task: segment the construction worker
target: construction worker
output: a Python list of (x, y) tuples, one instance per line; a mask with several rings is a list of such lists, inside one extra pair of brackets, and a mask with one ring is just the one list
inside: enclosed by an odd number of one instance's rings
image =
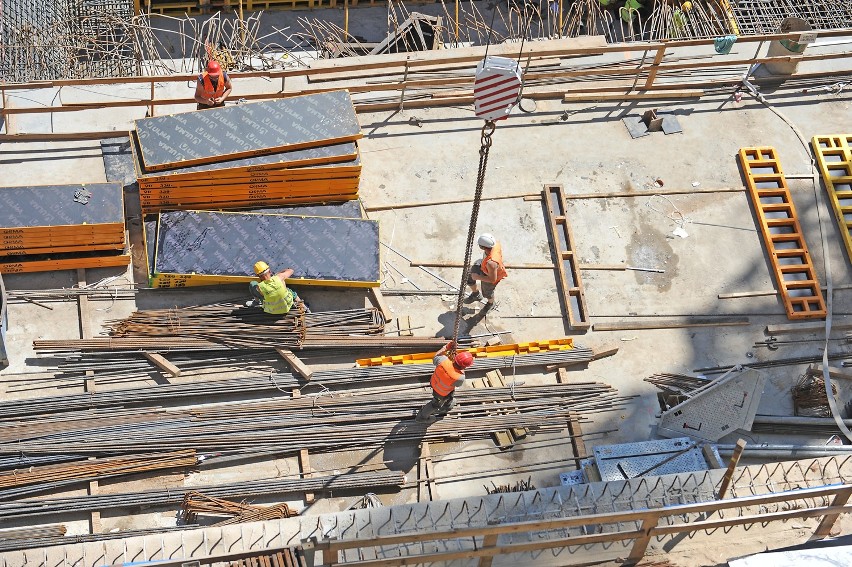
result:
[[(485, 311), (490, 309), (495, 305), (494, 292), (498, 283), (507, 276), (503, 261), (502, 248), (493, 235), (484, 232), (477, 240), (477, 244), (483, 252), (483, 258), (475, 262), (471, 269), (467, 283), (470, 288), (471, 292), (464, 302), (469, 303), (486, 300)], [(477, 282), (482, 282), (482, 289), (480, 293)]]
[[(262, 306), (265, 313), (275, 315), (282, 315), (288, 313), (296, 301), (301, 301), (296, 292), (286, 286), (285, 279), (291, 277), (294, 272), (293, 268), (288, 268), (279, 273), (273, 274), (268, 264), (263, 261), (257, 261), (254, 266), (254, 272), (260, 281), (251, 281), (250, 286), (251, 295), (258, 301), (248, 301), (247, 306), (258, 306), (258, 302), (262, 302)], [(306, 311), (309, 311), (306, 304)]]
[(194, 97), (197, 103), (197, 110), (221, 107), (225, 106), (225, 100), (230, 94), (232, 90), (232, 85), (227, 73), (222, 70), (220, 64), (214, 60), (210, 60), (207, 65), (205, 72), (199, 75)]
[(416, 417), (416, 422), (428, 422), (432, 415), (437, 412), (439, 417), (446, 415), (454, 405), (454, 393), (455, 389), (462, 386), (465, 380), (464, 370), (472, 365), (474, 361), (472, 354), (466, 351), (456, 353), (452, 360), (445, 354), (454, 348), (454, 342), (450, 341), (434, 355), (433, 362), (436, 368), (432, 375), (430, 383), (434, 397), (420, 409)]

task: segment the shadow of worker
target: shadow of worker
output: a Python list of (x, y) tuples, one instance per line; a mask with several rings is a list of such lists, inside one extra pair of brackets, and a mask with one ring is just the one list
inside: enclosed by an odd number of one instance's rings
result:
[(413, 414), (410, 419), (403, 420), (396, 424), (389, 433), (383, 444), (383, 459), (388, 469), (408, 473), (416, 466), (420, 455), (420, 445), (431, 422), (427, 423), (416, 422)]

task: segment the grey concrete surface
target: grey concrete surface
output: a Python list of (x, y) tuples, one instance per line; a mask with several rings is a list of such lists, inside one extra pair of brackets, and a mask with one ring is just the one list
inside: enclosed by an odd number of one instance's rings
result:
[[(553, 270), (514, 270), (497, 289), (499, 306), (471, 328), (475, 333), (509, 329), (517, 342), (571, 336), (581, 345), (597, 347), (618, 346), (618, 354), (569, 372), (572, 380), (607, 382), (624, 395), (637, 396), (626, 410), (592, 415), (586, 446), (653, 439), (658, 408), (654, 389), (642, 379), (657, 372), (691, 373), (695, 368), (818, 354), (820, 343), (804, 343), (771, 351), (752, 347), (768, 324), (788, 322), (777, 297), (719, 300), (718, 293), (772, 290), (774, 281), (746, 192), (713, 193), (714, 189), (744, 187), (735, 154), (742, 146), (771, 145), (777, 148), (786, 173), (810, 173), (810, 156), (790, 127), (775, 113), (746, 96), (739, 104), (726, 91), (691, 102), (566, 104), (539, 100), (534, 114), (517, 113), (496, 129), (477, 232), (489, 231), (502, 241), (508, 263), (542, 263), (551, 261), (542, 203), (520, 199), (487, 200), (496, 196), (539, 193), (544, 183), (562, 183), (567, 194), (620, 193), (617, 197), (570, 200), (568, 213), (581, 262), (659, 268), (665, 272), (584, 271), (582, 275), (591, 322), (654, 317), (742, 315), (750, 317), (748, 326), (575, 333), (566, 327)], [(361, 196), (366, 207), (446, 200), (473, 195), (481, 125), (468, 108), (437, 108), (358, 115), (364, 132)], [(504, 454), (486, 442), (434, 446), (438, 497), (480, 496), (491, 480), (498, 484), (531, 478), (538, 489), (558, 484), (558, 473), (571, 469), (571, 448), (563, 434), (552, 436), (561, 444)], [(470, 203), (375, 211), (369, 215), (381, 222), (381, 240), (416, 261), (461, 261), (470, 215)], [(96, 142), (0, 144), (1, 184), (102, 181), (104, 175)], [(12, 366), (0, 374), (4, 399), (81, 390), (82, 384), (20, 390), (20, 372), (39, 372), (31, 347), (32, 339), (78, 337), (77, 305), (52, 303), (52, 311), (28, 304), (11, 305), (9, 335)], [(849, 283), (852, 273), (823, 189), (802, 178), (789, 181), (819, 278), (825, 283), (828, 259), (834, 284)], [(851, 96), (778, 89), (766, 98), (805, 135), (849, 133)], [(394, 314), (409, 315), (421, 335), (446, 334), (452, 323), (452, 292), (445, 295), (387, 296)], [(397, 447), (378, 451), (313, 457), (314, 468), (334, 471), (357, 462), (384, 462), (416, 475), (416, 447)], [(661, 106), (676, 112), (684, 133), (631, 139), (620, 120), (623, 115)], [(789, 391), (805, 366), (767, 368), (769, 381), (758, 411), (762, 414), (790, 415)], [(140, 308), (198, 303), (242, 295), (241, 289), (140, 292), (135, 303)], [(383, 288), (413, 288), (404, 278), (424, 289), (447, 289), (440, 282), (383, 249), (385, 265)], [(81, 112), (57, 115), (58, 130), (128, 128), (138, 112), (113, 108), (94, 119)], [(218, 469), (182, 480), (184, 484), (247, 475), (279, 475), (293, 470), (293, 459), (279, 459), (260, 465)], [(363, 291), (303, 289), (299, 293), (318, 310), (364, 305)], [(71, 272), (6, 276), (9, 290), (66, 287), (77, 283)], [(173, 514), (128, 514), (104, 522), (105, 528), (173, 525)], [(93, 327), (131, 312), (133, 302), (92, 302)], [(307, 514), (340, 510), (353, 499), (334, 495), (304, 510)], [(836, 317), (852, 315), (852, 291), (836, 291), (833, 307)], [(408, 487), (400, 493), (379, 495), (385, 504), (416, 502), (416, 491)], [(49, 131), (46, 116), (17, 121), (18, 131)], [(554, 373), (518, 373), (517, 379), (532, 383), (553, 383)], [(316, 356), (310, 363), (329, 366), (351, 364), (349, 359)], [(439, 276), (457, 285), (460, 269), (432, 268)], [(752, 433), (734, 432), (722, 441), (761, 440)], [(85, 518), (69, 519), (69, 533), (84, 533)], [(114, 96), (138, 97), (140, 93), (99, 86)], [(116, 270), (90, 271), (89, 282), (115, 274)], [(656, 191), (694, 189), (695, 193), (660, 197)], [(412, 115), (422, 120), (422, 128), (408, 124)], [(847, 346), (833, 342), (833, 349), (849, 352)], [(680, 225), (688, 237), (673, 234)], [(479, 451), (465, 460), (465, 451)]]

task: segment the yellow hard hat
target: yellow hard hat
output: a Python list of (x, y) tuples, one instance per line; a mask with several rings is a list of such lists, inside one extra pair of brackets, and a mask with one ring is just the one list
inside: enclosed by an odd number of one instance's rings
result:
[(682, 4), (682, 6), (683, 10), (688, 12), (689, 11), (693, 8), (692, 3), (689, 1), (687, 1)]
[(264, 272), (268, 270), (269, 270), (269, 266), (266, 262), (262, 261), (259, 261), (254, 264), (254, 272), (256, 275), (260, 275)]

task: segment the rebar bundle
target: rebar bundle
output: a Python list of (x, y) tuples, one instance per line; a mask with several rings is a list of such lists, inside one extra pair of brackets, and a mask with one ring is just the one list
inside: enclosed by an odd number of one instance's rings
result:
[(4, 500), (72, 484), (138, 473), (192, 467), (198, 463), (195, 453), (192, 449), (159, 454), (137, 455), (82, 461), (65, 464), (58, 464), (39, 466), (32, 466), (23, 470), (17, 469), (0, 474), (0, 500)]
[(188, 492), (202, 490), (208, 495), (227, 498), (240, 497), (249, 498), (267, 495), (282, 495), (295, 493), (340, 490), (361, 490), (379, 487), (399, 487), (405, 482), (403, 472), (379, 471), (375, 472), (359, 472), (302, 479), (282, 479), (258, 480), (189, 489), (175, 488), (128, 493), (90, 495), (86, 496), (17, 501), (13, 502), (0, 502), (0, 517), (13, 518), (85, 512), (118, 508), (153, 507), (180, 503)]
[(332, 392), (263, 402), (231, 404), (210, 407), (165, 409), (149, 408), (94, 410), (53, 415), (48, 411), (25, 418), (0, 422), (0, 454), (79, 454), (89, 456), (131, 454), (182, 449), (220, 453), (274, 452), (280, 454), (294, 454), (303, 449), (325, 451), (382, 446), (386, 443), (444, 439), (448, 437), (467, 439), (488, 437), (491, 432), (517, 427), (531, 429), (562, 429), (574, 414), (591, 414), (620, 408), (629, 398), (619, 397), (611, 387), (597, 383), (578, 383), (550, 386), (524, 386), (463, 390), (457, 392), (457, 406), (448, 418), (428, 426), (412, 421), (415, 412), (429, 399), (422, 387), (393, 388), (343, 395)]
[(296, 511), (290, 509), (286, 503), (269, 506), (259, 506), (248, 504), (244, 502), (236, 502), (207, 495), (197, 491), (193, 491), (186, 494), (181, 505), (181, 516), (186, 522), (195, 523), (199, 515), (231, 516), (227, 519), (213, 524), (211, 526), (222, 526), (231, 524), (287, 518), (297, 515)]

